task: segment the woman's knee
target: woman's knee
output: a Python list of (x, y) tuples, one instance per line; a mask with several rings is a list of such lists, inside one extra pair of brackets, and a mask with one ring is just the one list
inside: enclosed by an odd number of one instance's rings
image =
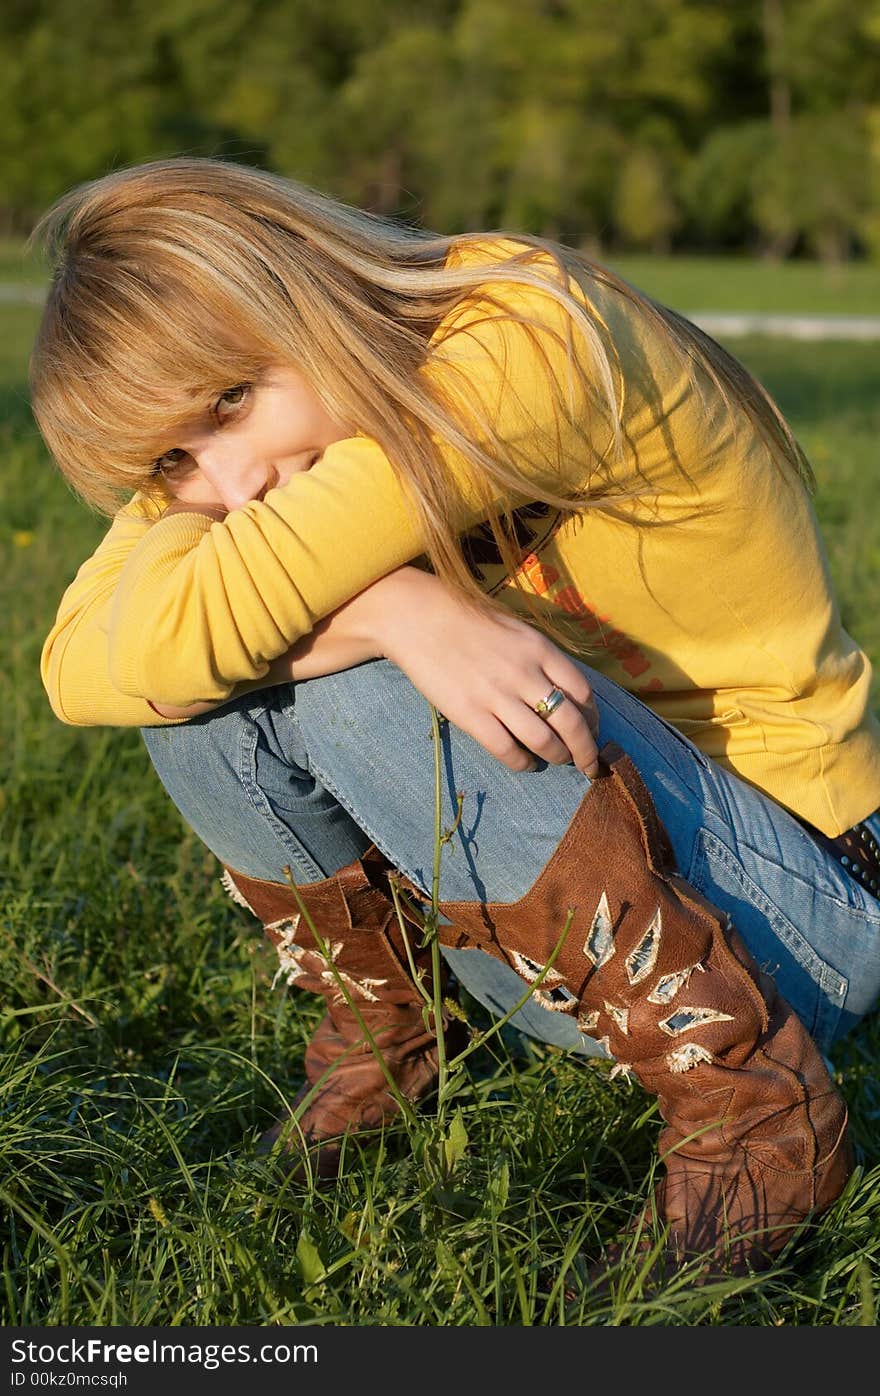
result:
[(249, 876), (281, 881), (288, 866), (297, 881), (317, 881), (359, 856), (369, 841), (309, 771), (299, 737), (276, 693), (269, 702), (265, 692), (256, 703), (254, 695), (190, 722), (172, 727), (144, 729), (143, 734), (150, 758), (166, 790), (186, 822), (223, 863)]
[[(573, 764), (555, 765), (539, 762), (536, 771), (512, 771), (459, 727), (444, 722), (436, 743), (430, 704), (396, 665), (382, 659), (297, 687), (296, 716), (311, 766), (395, 864), (422, 886), (430, 885), (436, 836), (442, 836), (441, 879), (447, 878), (445, 897), (515, 900), (525, 892), (547, 864), (590, 784)], [(677, 856), (686, 866), (702, 813), (690, 746), (634, 698), (581, 664), (595, 691), (600, 719), (599, 743), (612, 740), (629, 753), (657, 802), (660, 816), (670, 828)], [(439, 762), (441, 793), (440, 831), (435, 826), (435, 778)]]
[[(309, 754), (310, 768), (352, 814), (390, 861), (421, 887), (430, 887), (436, 839), (442, 837), (441, 894), (449, 899), (515, 900), (529, 887), (551, 856), (590, 783), (573, 765), (549, 767), (541, 761), (536, 771), (512, 771), (460, 728), (443, 721), (436, 736), (429, 702), (398, 667), (386, 661), (375, 661), (297, 688), (296, 721)], [(440, 776), (440, 830), (436, 823), (435, 784), (438, 763)]]
[(254, 814), (247, 792), (243, 764), (251, 742), (248, 728), (253, 726), (246, 713), (235, 706), (177, 725), (142, 729), (142, 736), (153, 766), (167, 793), (188, 825), (223, 861), (235, 866), (236, 841), (231, 835), (232, 830), (246, 825)]
[(171, 794), (176, 787), (215, 781), (233, 772), (236, 767), (235, 753), (240, 745), (240, 734), (247, 720), (239, 710), (223, 709), (196, 719), (172, 726), (142, 728), (142, 736), (156, 772)]

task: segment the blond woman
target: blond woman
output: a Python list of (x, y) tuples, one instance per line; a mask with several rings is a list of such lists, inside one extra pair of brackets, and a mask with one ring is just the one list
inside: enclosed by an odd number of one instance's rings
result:
[(156, 770), (184, 816), (224, 864), (226, 887), (264, 921), (288, 981), (323, 995), (328, 1010), (305, 1057), (306, 1082), (285, 1147), (332, 1175), (345, 1132), (376, 1126), (432, 1087), (438, 1066), (429, 971), (418, 934), (395, 916), (388, 873), (398, 870), (415, 923), (432, 890), (434, 826), (431, 704), (439, 712), (446, 841), (439, 878), (440, 937), (456, 975), (497, 1008), (536, 984), (523, 1026), (574, 1049), (605, 1053), (659, 1098), (665, 1174), (650, 1203), (673, 1262), (697, 1253), (736, 1271), (767, 1262), (801, 1224), (837, 1199), (851, 1168), (844, 1106), (819, 1053), (874, 1005), (880, 985), (880, 728), (868, 709), (870, 662), (842, 627), (810, 499), (811, 470), (778, 411), (741, 365), (695, 328), (571, 250), (543, 239), (501, 232), (436, 237), (354, 210), (301, 185), (220, 162), (180, 159), (118, 172), (66, 196), (45, 223), (57, 265), (33, 359), (34, 412), (60, 468), (86, 500), (116, 513), (108, 534), (67, 590), (42, 656), (52, 708), (66, 722), (141, 725)]

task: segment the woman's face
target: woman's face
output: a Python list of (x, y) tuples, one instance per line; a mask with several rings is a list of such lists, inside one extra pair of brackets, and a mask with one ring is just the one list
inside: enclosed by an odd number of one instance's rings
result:
[(286, 483), (295, 473), (309, 469), (327, 445), (353, 434), (331, 418), (304, 379), (293, 369), (279, 364), (254, 384), (242, 383), (227, 389), (181, 432), (153, 468), (161, 473), (170, 493), (187, 504), (219, 506), (230, 512), (262, 497), (270, 489)]

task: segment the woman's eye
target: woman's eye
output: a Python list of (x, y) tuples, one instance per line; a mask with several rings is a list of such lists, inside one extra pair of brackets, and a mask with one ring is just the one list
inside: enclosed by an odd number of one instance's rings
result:
[(251, 384), (243, 383), (228, 389), (221, 393), (214, 403), (212, 409), (213, 415), (221, 421), (235, 413), (240, 407), (250, 391)]
[(176, 478), (185, 473), (187, 469), (191, 467), (192, 463), (184, 450), (176, 448), (167, 452), (155, 461), (152, 468), (152, 475), (160, 474), (167, 478)]

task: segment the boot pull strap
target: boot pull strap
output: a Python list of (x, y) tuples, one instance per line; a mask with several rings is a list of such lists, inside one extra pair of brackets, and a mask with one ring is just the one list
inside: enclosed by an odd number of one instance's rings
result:
[(623, 788), (638, 814), (646, 852), (655, 871), (674, 872), (678, 871), (675, 855), (667, 833), (657, 814), (652, 798), (631, 758), (618, 744), (608, 741), (599, 751), (600, 762), (604, 763)]
[(339, 870), (333, 875), (345, 898), (346, 902), (352, 897), (366, 888), (372, 889), (372, 885), (360, 860), (355, 860)]

